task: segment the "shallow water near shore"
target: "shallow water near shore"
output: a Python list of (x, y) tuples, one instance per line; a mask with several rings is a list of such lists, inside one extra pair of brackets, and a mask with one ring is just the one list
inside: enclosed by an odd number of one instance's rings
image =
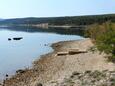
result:
[[(39, 58), (41, 54), (42, 55), (48, 53), (52, 51), (52, 48), (49, 46), (53, 43), (60, 41), (72, 40), (76, 40), (83, 39), (83, 37), (77, 35), (77, 31), (75, 34), (75, 32), (77, 30), (73, 31), (74, 33), (72, 33), (69, 30), (64, 32), (59, 33), (62, 30), (58, 29), (58, 33), (57, 31), (56, 33), (57, 30), (53, 29), (54, 31), (45, 30), (38, 28), (27, 28), (29, 27), (23, 28), (17, 28), (11, 27), (13, 28), (0, 28), (0, 79), (3, 79), (6, 74), (12, 75), (13, 74), (14, 74), (16, 70), (25, 68), (30, 67), (31, 67), (32, 63), (34, 60)], [(14, 37), (23, 37), (23, 39), (19, 40), (13, 40)], [(9, 42), (8, 38), (12, 38), (11, 39)], [(70, 32), (70, 34), (68, 33)]]

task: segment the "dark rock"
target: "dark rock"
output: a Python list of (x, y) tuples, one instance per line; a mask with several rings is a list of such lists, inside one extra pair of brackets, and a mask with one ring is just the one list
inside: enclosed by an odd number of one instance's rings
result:
[(16, 37), (18, 38), (13, 38), (13, 40), (20, 40), (24, 38), (22, 37)]
[(11, 38), (8, 38), (8, 41), (11, 41)]
[(75, 72), (72, 73), (72, 75), (80, 75), (80, 73), (75, 71)]
[(3, 84), (1, 83), (0, 83), (0, 86)]
[(10, 75), (6, 74), (6, 78), (7, 77)]
[(16, 71), (17, 74), (24, 73), (26, 71), (24, 70), (20, 70), (22, 69)]
[(35, 86), (44, 86), (40, 83), (36, 83)]
[(90, 72), (92, 71), (88, 70), (84, 72), (86, 73), (84, 74), (87, 74), (92, 73)]

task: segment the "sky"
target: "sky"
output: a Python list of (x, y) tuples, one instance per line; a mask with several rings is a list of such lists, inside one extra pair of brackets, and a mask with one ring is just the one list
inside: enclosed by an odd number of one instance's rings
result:
[(67, 16), (71, 16), (88, 15), (105, 14), (115, 13), (115, 0), (0, 0), (0, 18), (15, 18), (32, 17), (52, 17)]

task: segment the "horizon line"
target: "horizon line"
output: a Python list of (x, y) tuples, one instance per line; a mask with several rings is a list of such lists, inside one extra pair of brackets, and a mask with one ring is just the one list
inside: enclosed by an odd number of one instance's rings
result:
[(10, 18), (0, 18), (1, 19), (5, 19), (3, 20), (8, 19), (19, 19), (23, 18), (21, 19), (26, 18), (52, 18), (65, 17), (75, 17), (79, 16), (77, 17), (82, 16), (92, 16), (105, 15), (110, 15), (115, 14), (115, 13), (102, 13), (98, 14), (88, 14), (84, 15), (86, 14), (76, 15), (70, 15), (66, 16), (68, 15), (64, 16), (40, 16), (42, 17), (38, 16), (29, 16), (25, 17), (27, 16), (23, 17), (16, 17), (12, 18), (14, 17)]

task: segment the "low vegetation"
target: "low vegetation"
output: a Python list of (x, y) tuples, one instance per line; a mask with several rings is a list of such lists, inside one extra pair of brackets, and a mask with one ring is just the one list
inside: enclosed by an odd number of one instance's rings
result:
[(86, 33), (86, 36), (90, 37), (96, 45), (96, 47), (102, 54), (103, 52), (107, 54), (108, 58), (108, 60), (115, 62), (115, 23), (107, 22), (106, 23), (100, 24), (95, 24), (91, 25), (86, 29), (88, 29)]

